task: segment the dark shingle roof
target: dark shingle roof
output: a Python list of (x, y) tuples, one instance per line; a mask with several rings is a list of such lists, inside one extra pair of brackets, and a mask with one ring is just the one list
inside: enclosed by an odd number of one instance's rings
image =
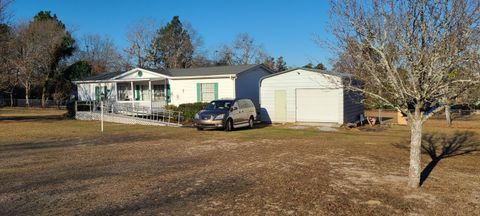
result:
[(252, 69), (256, 67), (261, 67), (261, 64), (249, 64), (247, 65), (242, 65), (222, 66), (202, 67), (196, 68), (174, 69), (161, 70), (155, 69), (150, 69), (144, 68), (147, 70), (162, 74), (173, 77), (192, 76), (198, 76), (221, 75), (233, 75)]
[[(245, 71), (259, 67), (261, 67), (266, 70), (271, 71), (262, 64), (248, 64), (246, 65), (240, 65), (222, 66), (202, 67), (196, 68), (174, 69), (170, 69), (166, 70), (162, 69), (157, 69), (141, 68), (143, 69), (164, 75), (172, 77), (200, 76), (228, 75), (235, 75)], [(92, 76), (81, 80), (84, 81), (107, 80), (113, 78), (126, 72), (111, 72)]]
[(82, 79), (85, 81), (103, 80), (107, 80), (119, 75), (125, 72), (122, 71), (117, 71), (119, 72), (108, 72), (95, 75)]

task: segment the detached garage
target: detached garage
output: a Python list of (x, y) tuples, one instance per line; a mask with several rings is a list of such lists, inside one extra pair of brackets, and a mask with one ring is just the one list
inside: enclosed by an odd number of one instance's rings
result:
[(260, 80), (260, 100), (262, 121), (266, 122), (281, 123), (288, 122), (323, 123), (335, 123), (342, 124), (359, 120), (360, 116), (364, 112), (361, 95), (350, 91), (345, 90), (342, 81), (346, 76), (342, 74), (321, 70), (302, 68), (298, 68), (266, 76)]

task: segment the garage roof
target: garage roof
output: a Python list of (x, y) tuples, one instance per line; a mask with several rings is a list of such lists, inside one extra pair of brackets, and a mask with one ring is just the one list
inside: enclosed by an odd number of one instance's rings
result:
[(298, 70), (302, 70), (314, 72), (330, 75), (341, 77), (350, 77), (351, 75), (345, 73), (341, 73), (327, 70), (314, 69), (310, 68), (293, 68), (295, 69), (291, 69), (284, 71), (275, 73), (262, 77), (260, 81), (261, 81), (264, 79), (282, 74)]

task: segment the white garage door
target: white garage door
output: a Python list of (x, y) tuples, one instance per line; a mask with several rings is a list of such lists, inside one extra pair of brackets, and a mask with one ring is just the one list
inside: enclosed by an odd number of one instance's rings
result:
[(341, 114), (340, 105), (340, 96), (341, 90), (337, 89), (296, 89), (296, 122), (339, 122), (340, 112)]

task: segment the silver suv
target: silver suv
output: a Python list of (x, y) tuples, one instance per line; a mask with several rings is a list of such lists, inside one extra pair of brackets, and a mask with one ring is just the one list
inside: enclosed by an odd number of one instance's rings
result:
[(205, 128), (222, 128), (227, 131), (231, 131), (236, 128), (242, 127), (246, 127), (253, 128), (255, 118), (257, 113), (255, 107), (253, 103), (250, 99), (221, 99), (219, 100), (215, 100), (211, 102), (202, 110), (198, 112), (195, 116), (194, 121), (194, 125), (198, 130), (202, 130)]

